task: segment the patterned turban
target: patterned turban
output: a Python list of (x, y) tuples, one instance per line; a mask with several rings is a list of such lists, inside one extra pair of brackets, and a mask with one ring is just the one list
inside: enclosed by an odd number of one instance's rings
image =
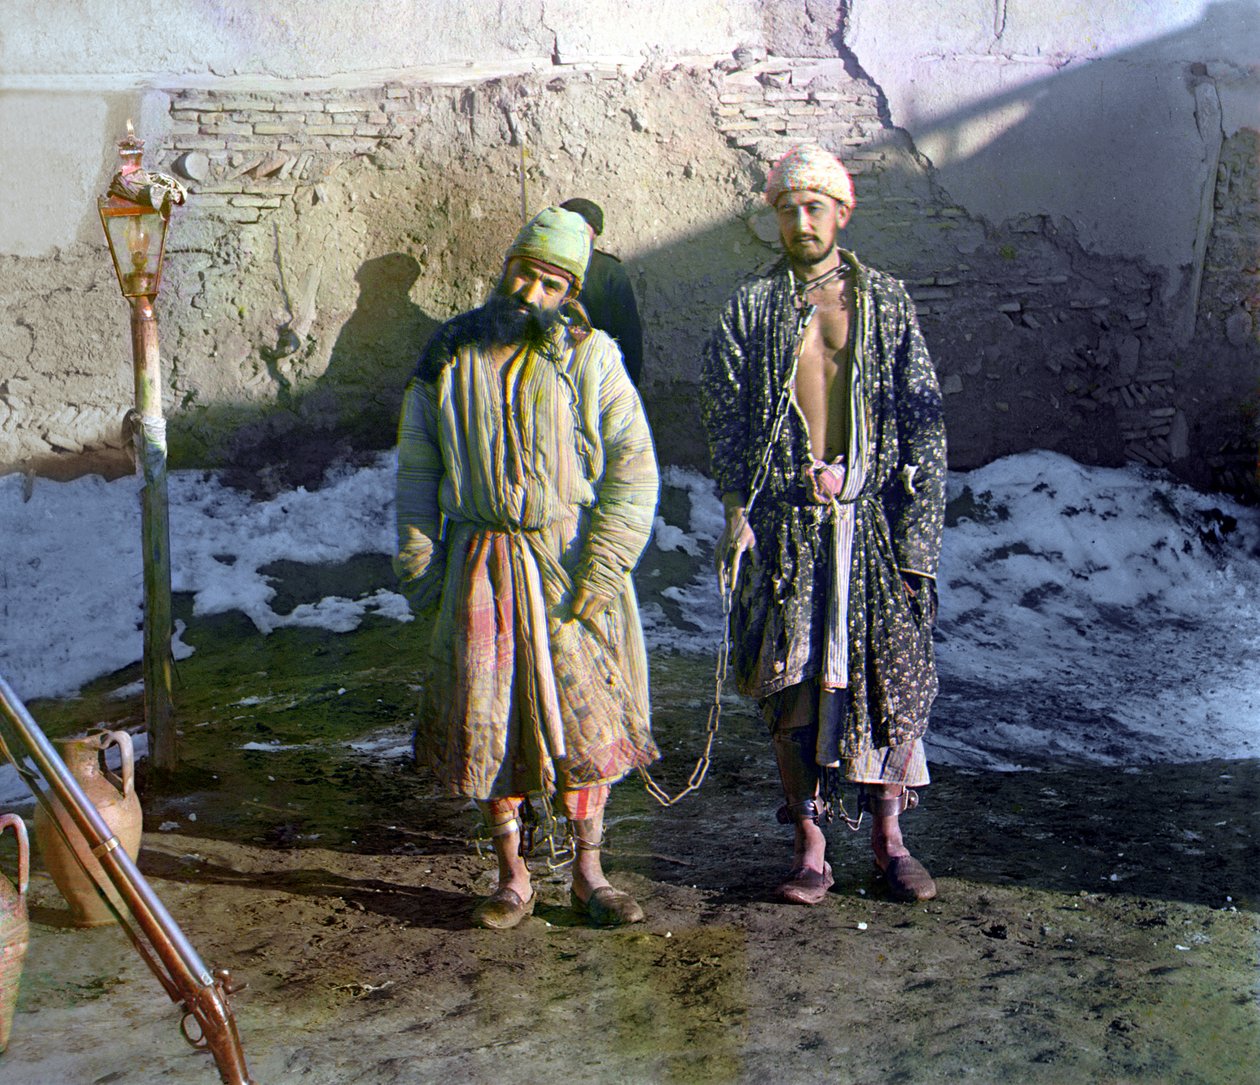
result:
[(782, 193), (809, 190), (824, 194), (852, 208), (855, 202), (853, 183), (849, 173), (838, 159), (828, 151), (815, 144), (803, 144), (792, 148), (777, 162), (768, 175), (765, 193), (766, 202), (774, 206)]
[(591, 240), (585, 219), (579, 214), (556, 207), (547, 207), (523, 227), (508, 251), (506, 259), (522, 256), (551, 266), (574, 278), (574, 293), (580, 290), (588, 265), (591, 249)]

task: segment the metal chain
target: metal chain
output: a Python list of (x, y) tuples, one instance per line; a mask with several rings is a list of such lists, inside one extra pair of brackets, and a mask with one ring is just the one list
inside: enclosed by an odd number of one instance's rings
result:
[(694, 791), (699, 789), (705, 778), (710, 764), (712, 747), (720, 725), (722, 689), (727, 675), (730, 644), (730, 617), (734, 591), (724, 583), (722, 591), (723, 619), (723, 637), (719, 648), (715, 672), (715, 689), (714, 700), (709, 710), (704, 748), (684, 790), (672, 797), (657, 784), (645, 766), (638, 770), (647, 793), (664, 807), (672, 806)]
[(839, 771), (834, 765), (822, 769), (821, 797), (827, 809), (827, 819), (829, 823), (837, 816), (851, 832), (857, 832), (861, 827), (866, 807), (864, 790), (859, 786), (857, 817), (850, 815), (843, 801)]
[[(701, 787), (710, 765), (712, 747), (720, 724), (722, 690), (727, 677), (730, 651), (730, 620), (733, 607), (733, 598), (742, 551), (736, 551), (727, 576), (725, 559), (718, 565), (722, 606), (722, 639), (719, 647), (715, 672), (715, 694), (708, 714), (705, 745), (685, 788), (673, 797), (658, 785), (646, 767), (638, 769), (646, 791), (662, 806), (670, 807)], [(803, 302), (803, 294), (798, 293), (797, 308), (798, 314), (797, 335), (798, 341), (775, 412), (771, 433), (749, 487), (749, 495), (744, 507), (745, 522), (768, 477), (771, 462), (794, 392), (795, 377), (804, 343), (804, 332), (817, 308)]]
[[(549, 873), (555, 873), (571, 864), (576, 854), (568, 833), (561, 827), (549, 797), (544, 791), (529, 793), (514, 815), (520, 827), (520, 855), (530, 858), (541, 858)], [(493, 845), (492, 827), (482, 818), (468, 839), (479, 858), (486, 858), (487, 848)]]
[(817, 306), (806, 302), (807, 291), (847, 275), (847, 267), (842, 264), (817, 279), (798, 284), (792, 274), (794, 302), (798, 315), (796, 333), (797, 345), (785, 377), (770, 434), (759, 465), (749, 486), (749, 495), (744, 507), (745, 522), (768, 476), (772, 455), (777, 446), (782, 429), (788, 415), (788, 409), (794, 396), (796, 376), (805, 343), (805, 331), (817, 311)]

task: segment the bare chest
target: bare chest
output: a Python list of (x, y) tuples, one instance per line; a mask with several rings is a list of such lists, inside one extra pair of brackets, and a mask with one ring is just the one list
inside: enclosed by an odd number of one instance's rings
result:
[(847, 450), (849, 422), (848, 413), (853, 308), (848, 283), (819, 293), (825, 296), (810, 300), (818, 307), (807, 328), (798, 361), (794, 392), (797, 405), (808, 427), (812, 452), (815, 458), (830, 462)]

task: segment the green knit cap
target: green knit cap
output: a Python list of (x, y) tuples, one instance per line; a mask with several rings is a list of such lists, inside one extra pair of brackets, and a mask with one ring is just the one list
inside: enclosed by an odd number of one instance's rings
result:
[(553, 266), (573, 276), (575, 292), (580, 290), (587, 268), (591, 250), (591, 239), (586, 221), (581, 215), (552, 205), (543, 210), (521, 229), (507, 254), (507, 259), (517, 256), (527, 257)]

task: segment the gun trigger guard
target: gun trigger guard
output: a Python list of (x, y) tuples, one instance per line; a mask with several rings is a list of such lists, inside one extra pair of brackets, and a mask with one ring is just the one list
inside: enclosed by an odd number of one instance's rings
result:
[[(180, 1031), (187, 1043), (195, 1049), (204, 1051), (208, 1046), (208, 1040), (203, 1029), (192, 1011), (187, 1011), (181, 1020), (180, 1025)], [(189, 1027), (190, 1020), (198, 1023), (198, 1034), (195, 1038), (190, 1034)]]

